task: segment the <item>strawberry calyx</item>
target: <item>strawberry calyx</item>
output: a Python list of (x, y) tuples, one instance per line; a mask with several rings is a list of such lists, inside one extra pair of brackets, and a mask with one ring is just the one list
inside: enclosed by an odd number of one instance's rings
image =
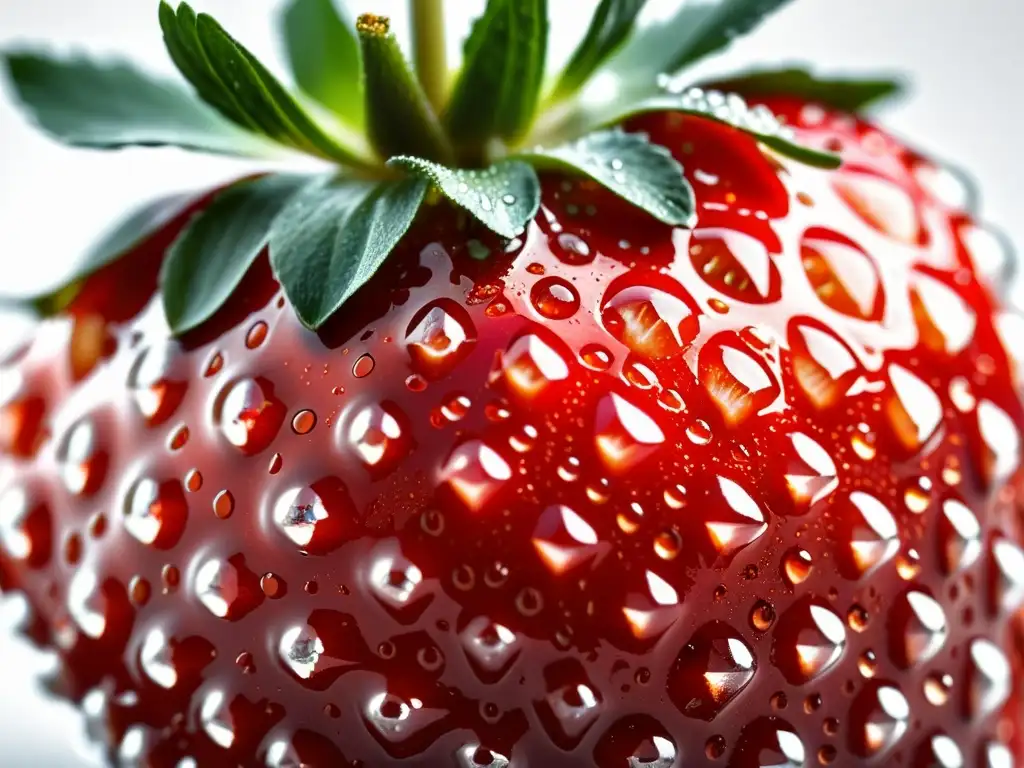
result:
[[(679, 162), (643, 134), (625, 134), (618, 126), (632, 114), (668, 110), (724, 122), (757, 138), (764, 148), (813, 165), (836, 167), (838, 155), (798, 145), (789, 129), (763, 106), (750, 109), (739, 95), (684, 87), (685, 68), (722, 48), (786, 3), (734, 0), (684, 6), (665, 23), (641, 25), (644, 0), (601, 0), (582, 41), (559, 73), (546, 72), (549, 31), (546, 0), (489, 0), (465, 43), (463, 67), (454, 75), (446, 68), (443, 0), (411, 1), (414, 67), (410, 66), (384, 17), (366, 14), (350, 25), (328, 0), (290, 0), (283, 13), (282, 28), (297, 88), (289, 89), (210, 15), (161, 0), (158, 14), (168, 54), (192, 89), (154, 79), (128, 66), (25, 51), (0, 53), (15, 91), (29, 115), (50, 135), (73, 146), (110, 149), (132, 146), (177, 146), (191, 150), (265, 158), (305, 153), (333, 165), (330, 171), (301, 177), (290, 173), (232, 183), (195, 215), (167, 253), (161, 274), (161, 292), (170, 331), (180, 335), (204, 323), (222, 306), (257, 256), (267, 248), (274, 271), (304, 325), (316, 330), (371, 277), (403, 237), (422, 206), (445, 200), (468, 211), (472, 222), (513, 241), (539, 211), (541, 170), (586, 176), (669, 226), (692, 226), (695, 196)], [(149, 206), (117, 227), (55, 291), (21, 302), (41, 315), (63, 311), (83, 280), (152, 232), (162, 219), (143, 215)], [(816, 78), (801, 71), (795, 82), (826, 102), (830, 94), (860, 93), (863, 104), (896, 88), (886, 80), (872, 80), (860, 88), (815, 87)], [(732, 79), (755, 93), (771, 92), (772, 75)], [(593, 98), (597, 77), (619, 83), (613, 98)], [(185, 211), (188, 199), (151, 203), (155, 210)], [(778, 81), (794, 83), (793, 70), (782, 70)]]

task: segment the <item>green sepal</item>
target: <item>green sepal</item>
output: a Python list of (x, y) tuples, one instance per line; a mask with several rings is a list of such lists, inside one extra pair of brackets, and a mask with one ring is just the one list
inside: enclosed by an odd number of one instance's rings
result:
[(302, 323), (313, 330), (317, 329), (374, 275), (411, 225), (424, 197), (428, 185), (420, 179), (376, 181), (344, 176), (334, 176), (315, 180), (292, 199), (275, 220), (270, 232), (270, 260), (275, 274)]
[(394, 36), (390, 31), (388, 19), (367, 14), (356, 20), (363, 61), (366, 123), (371, 143), (382, 157), (411, 154), (439, 162), (451, 161), (453, 152), (443, 129), (418, 80), (411, 70)]
[(451, 201), (463, 208), (491, 230), (508, 239), (518, 237), (539, 210), (541, 193), (539, 180), (530, 164), (515, 160), (502, 161), (482, 170), (449, 168), (418, 157), (403, 156), (388, 160), (388, 166), (400, 168), (431, 183)]
[(165, 0), (161, 0), (160, 21), (168, 51), (180, 71), (192, 84), (203, 99), (229, 119), (246, 128), (294, 149), (353, 167), (368, 167), (371, 163), (368, 152), (356, 144), (356, 137), (347, 137), (348, 144), (341, 142), (340, 130), (330, 135), (305, 110), (299, 103), (249, 51), (236, 41), (211, 17), (205, 14), (196, 15), (187, 3), (181, 2), (176, 12)]
[(539, 147), (517, 154), (539, 168), (553, 168), (584, 174), (665, 224), (676, 226), (692, 226), (694, 221), (695, 201), (693, 189), (683, 174), (683, 168), (665, 147), (651, 143), (646, 135), (613, 129), (589, 134), (571, 143), (551, 148)]
[(465, 45), (463, 69), (454, 86), (444, 118), (451, 139), (457, 146), (481, 148), (493, 137), (513, 141), (526, 133), (532, 124), (537, 109), (544, 75), (548, 35), (547, 0), (489, 0), (483, 15), (476, 20)]
[(157, 198), (135, 209), (100, 237), (77, 263), (60, 285), (44, 293), (28, 297), (4, 297), (0, 302), (18, 306), (44, 317), (55, 315), (66, 309), (77, 296), (88, 277), (129, 253), (186, 211), (197, 198), (197, 194), (174, 194)]
[(59, 58), (42, 52), (19, 51), (0, 54), (0, 61), (5, 65), (15, 93), (38, 126), (53, 138), (66, 144), (101, 149), (117, 149), (130, 146), (173, 146), (221, 154), (258, 156), (272, 153), (274, 146), (228, 121), (178, 84), (150, 77), (125, 63), (115, 62), (100, 63), (84, 57)]
[(163, 305), (169, 326), (175, 334), (181, 334), (199, 325), (213, 315), (229, 298), (266, 245), (274, 218), (296, 192), (309, 182), (307, 175), (275, 174), (238, 182), (219, 193), (206, 208), (196, 214), (169, 249), (164, 260), (160, 277)]
[(722, 50), (737, 38), (750, 32), (770, 15), (786, 4), (791, 0), (685, 0), (675, 14), (663, 21), (652, 25), (633, 37), (629, 44), (609, 64), (609, 68), (622, 79), (633, 84), (652, 84), (658, 74), (673, 74), (707, 56)]
[(290, 0), (281, 13), (281, 27), (286, 54), (297, 84), (301, 90), (354, 129), (361, 130), (364, 122), (362, 83), (362, 69), (358, 41), (352, 26), (343, 19), (332, 0)]
[(757, 70), (740, 73), (714, 82), (713, 87), (717, 90), (737, 93), (748, 99), (756, 97), (781, 96), (804, 100), (849, 113), (859, 113), (878, 103), (901, 95), (905, 88), (903, 80), (897, 77), (843, 77), (827, 78), (818, 76), (801, 66), (774, 70)]
[(633, 29), (636, 18), (647, 0), (601, 0), (584, 37), (563, 69), (552, 92), (553, 100), (559, 100), (569, 97), (584, 85), (591, 75), (625, 43)]
[(618, 124), (631, 117), (649, 112), (672, 111), (705, 118), (726, 124), (743, 131), (780, 154), (811, 166), (832, 169), (839, 167), (842, 161), (839, 155), (802, 146), (793, 139), (790, 129), (783, 125), (768, 108), (760, 105), (750, 108), (742, 97), (736, 94), (726, 94), (713, 90), (705, 91), (699, 88), (691, 88), (681, 93), (669, 92), (643, 100), (618, 110), (600, 122), (608, 124)]

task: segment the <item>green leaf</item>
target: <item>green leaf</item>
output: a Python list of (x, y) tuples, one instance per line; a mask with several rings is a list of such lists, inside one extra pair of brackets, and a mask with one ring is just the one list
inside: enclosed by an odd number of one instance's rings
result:
[(152, 78), (123, 63), (99, 63), (82, 57), (56, 58), (43, 53), (13, 52), (0, 55), (17, 96), (38, 125), (52, 137), (67, 144), (104, 149), (113, 149), (131, 146), (174, 146), (226, 154), (266, 154), (271, 146), (227, 121), (177, 84)]
[(612, 70), (627, 80), (645, 80), (653, 86), (655, 76), (662, 73), (671, 74), (701, 59), (726, 47), (735, 39), (750, 32), (768, 16), (786, 4), (790, 0), (684, 0), (679, 10), (665, 21), (652, 25), (634, 36), (632, 40), (610, 64)]
[(41, 316), (50, 316), (61, 312), (74, 300), (86, 278), (132, 251), (184, 212), (197, 196), (186, 194), (176, 194), (159, 197), (135, 209), (99, 238), (76, 264), (59, 286), (48, 292), (29, 298), (11, 297), (3, 300), (29, 309)]
[(729, 92), (735, 92), (747, 98), (762, 96), (786, 96), (813, 102), (845, 112), (855, 113), (863, 111), (877, 102), (898, 96), (903, 92), (905, 85), (899, 78), (892, 77), (858, 78), (822, 78), (799, 66), (775, 70), (761, 70), (742, 73), (714, 83), (714, 89)]
[(551, 167), (583, 173), (662, 222), (676, 226), (690, 226), (693, 222), (695, 207), (694, 191), (683, 174), (683, 168), (665, 147), (651, 143), (646, 135), (613, 129), (593, 133), (566, 145), (549, 148), (539, 147), (519, 155), (541, 168)]
[(386, 163), (391, 167), (399, 167), (430, 182), (452, 201), (466, 210), (491, 230), (504, 237), (511, 239), (521, 235), (525, 227), (535, 217), (540, 205), (540, 185), (535, 172), (527, 163), (513, 160), (500, 162), (484, 170), (458, 169), (449, 168), (421, 158), (404, 156), (393, 158)]
[(584, 37), (563, 70), (553, 92), (555, 99), (564, 99), (576, 92), (605, 61), (623, 45), (633, 30), (635, 21), (647, 0), (601, 0)]
[(161, 0), (160, 21), (168, 51), (180, 71), (193, 85), (202, 98), (226, 117), (240, 125), (292, 148), (340, 163), (364, 168), (370, 164), (363, 148), (355, 146), (353, 137), (348, 137), (349, 144), (342, 143), (340, 136), (330, 135), (319, 125), (254, 56), (236, 41), (211, 17), (205, 14), (196, 15), (186, 3), (181, 3), (176, 13), (165, 0)]
[(340, 176), (318, 180), (294, 197), (274, 222), (270, 237), (270, 258), (275, 273), (302, 322), (311, 329), (317, 329), (353, 294), (370, 279), (409, 228), (423, 200), (427, 186), (422, 180), (376, 181)]
[(489, 0), (485, 12), (474, 24), (464, 50), (464, 67), (454, 87), (444, 119), (453, 142), (463, 145), (482, 145), (495, 136), (511, 141), (525, 134), (532, 122), (537, 108), (544, 74), (548, 33), (547, 0)]
[(366, 14), (356, 20), (364, 64), (366, 108), (368, 132), (375, 149), (384, 157), (395, 155), (412, 154), (443, 162), (452, 158), (453, 151), (437, 117), (419, 82), (412, 72), (389, 27), (387, 18)]
[(640, 101), (619, 110), (612, 116), (607, 115), (600, 121), (606, 124), (617, 124), (630, 117), (648, 112), (673, 111), (706, 118), (729, 125), (743, 131), (781, 154), (809, 165), (829, 169), (838, 168), (842, 161), (838, 155), (805, 147), (794, 141), (791, 129), (783, 125), (768, 108), (760, 104), (750, 109), (742, 97), (734, 93), (726, 94), (713, 90), (705, 91), (699, 88), (691, 88), (681, 93), (669, 92)]
[(271, 226), (276, 215), (296, 192), (310, 181), (307, 176), (282, 174), (241, 181), (221, 192), (203, 211), (196, 215), (172, 245), (162, 266), (161, 285), (164, 309), (170, 328), (176, 333), (182, 333), (199, 325), (215, 313), (231, 295), (267, 243)]
[(282, 13), (281, 24), (287, 56), (298, 85), (302, 90), (353, 128), (360, 129), (363, 124), (362, 67), (357, 39), (352, 27), (343, 20), (332, 0), (290, 0)]

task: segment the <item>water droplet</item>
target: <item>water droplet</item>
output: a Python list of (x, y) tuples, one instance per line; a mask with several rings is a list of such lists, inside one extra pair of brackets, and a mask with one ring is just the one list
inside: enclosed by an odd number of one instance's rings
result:
[(169, 343), (165, 345), (148, 348), (140, 352), (128, 376), (128, 386), (140, 411), (150, 427), (165, 423), (173, 414), (181, 403), (187, 388), (185, 381), (186, 377), (177, 371), (179, 358), (176, 352), (176, 347)]
[(361, 460), (374, 477), (382, 477), (393, 469), (408, 453), (412, 446), (405, 416), (393, 402), (367, 404), (356, 411), (349, 425), (347, 435), (349, 444), (353, 447)]
[(353, 365), (352, 372), (356, 378), (364, 378), (368, 376), (373, 372), (376, 363), (374, 358), (367, 353), (360, 356)]
[(417, 370), (429, 379), (441, 378), (453, 369), (471, 351), (476, 339), (476, 332), (468, 313), (452, 300), (442, 300), (424, 309), (411, 324), (406, 336), (407, 348)]
[(909, 668), (929, 661), (937, 654), (945, 642), (948, 632), (947, 620), (941, 605), (932, 597), (921, 591), (911, 590), (902, 597), (894, 608), (891, 619), (893, 631), (890, 635), (894, 660), (904, 668)]
[(750, 615), (750, 622), (752, 627), (757, 631), (764, 632), (771, 628), (775, 621), (776, 617), (776, 613), (774, 607), (768, 602), (763, 600), (759, 600), (752, 609)]
[(619, 720), (602, 736), (594, 750), (594, 768), (673, 768), (678, 765), (677, 760), (678, 754), (676, 746), (663, 727), (649, 716), (633, 716)]
[(67, 599), (68, 612), (75, 623), (84, 634), (94, 639), (100, 639), (107, 629), (107, 601), (95, 572), (89, 568), (80, 568), (75, 573), (68, 586)]
[(456, 751), (457, 768), (510, 768), (510, 763), (507, 757), (495, 751), (476, 744), (469, 744)]
[(799, 510), (803, 511), (832, 493), (838, 485), (837, 469), (828, 452), (815, 441), (803, 433), (795, 432), (788, 435), (794, 450), (787, 465), (785, 479), (791, 495)]
[(474, 511), (479, 511), (495, 496), (512, 476), (512, 469), (502, 456), (484, 443), (478, 440), (471, 440), (458, 445), (450, 456), (442, 471), (442, 478), (468, 508)]
[(315, 555), (324, 555), (338, 548), (342, 543), (353, 518), (352, 504), (344, 484), (337, 478), (327, 477), (305, 486), (292, 487), (279, 496), (272, 509), (273, 520), (278, 530), (282, 533), (304, 553)]
[(1001, 537), (994, 540), (991, 546), (991, 583), (990, 588), (993, 607), (997, 613), (1011, 614), (1024, 604), (1024, 550), (1014, 542), (1006, 538)]
[(964, 768), (964, 762), (962, 753), (955, 741), (945, 734), (938, 733), (927, 738), (918, 751), (915, 761), (915, 765), (928, 766), (932, 768)]
[(70, 493), (81, 495), (88, 495), (96, 491), (102, 483), (107, 464), (107, 455), (99, 449), (99, 440), (95, 426), (89, 419), (82, 419), (74, 424), (65, 435), (57, 452), (57, 458), (64, 483)]
[(552, 384), (567, 379), (569, 375), (568, 365), (561, 355), (537, 335), (527, 334), (516, 339), (505, 352), (501, 354), (499, 377), (503, 377), (509, 389), (521, 398), (530, 399), (538, 397)]
[(772, 654), (773, 660), (787, 679), (794, 684), (802, 684), (822, 676), (841, 659), (846, 643), (845, 627), (841, 618), (837, 615), (821, 600), (806, 598), (789, 609), (782, 615), (775, 630)]
[(268, 332), (268, 327), (266, 322), (262, 321), (257, 321), (247, 332), (245, 343), (249, 349), (255, 349), (262, 345), (266, 339)]
[(627, 595), (622, 611), (627, 621), (629, 628), (636, 639), (643, 641), (653, 641), (666, 632), (679, 618), (679, 610), (680, 598), (677, 590), (661, 577), (652, 571), (646, 571), (644, 585), (641, 591), (632, 592)]
[(745, 489), (730, 479), (719, 476), (717, 482), (721, 497), (726, 504), (716, 503), (705, 513), (714, 518), (705, 522), (705, 527), (715, 551), (721, 556), (730, 557), (759, 538), (768, 528), (765, 516), (760, 506)]
[(547, 691), (542, 702), (537, 705), (542, 724), (553, 742), (562, 749), (568, 751), (574, 748), (599, 718), (602, 702), (599, 692), (587, 678), (578, 662), (567, 661), (552, 666), (544, 671), (547, 682)]
[(245, 569), (241, 558), (237, 556), (226, 560), (210, 557), (195, 570), (193, 587), (196, 597), (215, 617), (235, 621), (257, 606), (262, 597), (255, 574)]
[(173, 657), (173, 648), (169, 639), (160, 628), (153, 628), (146, 636), (142, 644), (140, 652), (140, 665), (143, 671), (151, 681), (166, 689), (172, 689), (177, 684), (178, 674)]
[(305, 435), (312, 431), (318, 421), (316, 415), (312, 410), (304, 409), (296, 413), (292, 420), (291, 424), (293, 432), (299, 435)]
[(432, 595), (420, 568), (404, 556), (394, 540), (384, 540), (376, 547), (372, 558), (367, 577), (371, 593), (385, 608), (396, 615), (414, 618), (422, 612)]
[(235, 734), (232, 715), (231, 715), (227, 698), (222, 690), (216, 689), (206, 694), (201, 703), (199, 718), (203, 731), (217, 745), (225, 749), (231, 748), (235, 740)]
[(215, 497), (213, 503), (213, 509), (216, 516), (221, 519), (226, 519), (231, 516), (235, 505), (234, 498), (230, 491), (226, 490), (221, 490)]
[(553, 505), (542, 511), (533, 533), (532, 542), (543, 563), (555, 574), (563, 574), (593, 560), (601, 550), (596, 533), (592, 527), (572, 509), (563, 505)]
[(892, 363), (888, 367), (890, 381), (892, 385), (892, 395), (886, 403), (886, 412), (894, 431), (907, 450), (916, 451), (930, 438), (942, 420), (942, 405), (933, 389), (911, 372), (899, 365)]
[(973, 338), (978, 319), (974, 311), (958, 293), (945, 283), (922, 272), (914, 274), (910, 297), (915, 319), (921, 338), (925, 345), (937, 352), (952, 355), (962, 352)]
[(866, 223), (879, 232), (903, 243), (917, 245), (922, 226), (916, 204), (904, 189), (881, 177), (864, 173), (846, 172), (835, 177), (832, 184), (842, 200)]
[(521, 644), (517, 637), (510, 629), (483, 616), (478, 616), (469, 622), (459, 636), (462, 647), (474, 671), (481, 680), (487, 683), (494, 683), (506, 674), (521, 652)]
[(253, 455), (267, 448), (277, 435), (286, 414), (286, 407), (274, 397), (272, 384), (263, 379), (242, 379), (231, 384), (219, 400), (215, 410), (215, 419), (227, 441), (247, 455)]
[(951, 574), (973, 565), (982, 552), (981, 528), (977, 518), (969, 508), (958, 500), (950, 498), (943, 502), (941, 515), (938, 522), (940, 549), (945, 573)]
[(610, 368), (613, 361), (613, 356), (606, 348), (601, 345), (592, 343), (584, 346), (580, 351), (579, 356), (580, 360), (584, 365), (592, 370), (599, 372), (607, 371)]
[(775, 375), (740, 342), (736, 345), (727, 342), (733, 334), (725, 334), (713, 339), (701, 349), (699, 361), (699, 379), (729, 425), (735, 425), (772, 404), (780, 395), (780, 387)]
[(665, 440), (665, 436), (658, 424), (642, 410), (617, 394), (609, 393), (598, 403), (595, 421), (595, 433), (594, 440), (598, 455), (608, 469), (618, 475), (633, 470), (642, 462), (650, 457)]
[(635, 353), (646, 358), (657, 359), (671, 357), (681, 353), (693, 342), (699, 329), (697, 317), (699, 312), (693, 300), (680, 286), (672, 285), (673, 292), (649, 285), (640, 284), (622, 285), (616, 280), (609, 289), (602, 303), (602, 322), (609, 333)]
[(558, 320), (570, 318), (577, 312), (580, 306), (580, 297), (575, 288), (567, 281), (558, 277), (547, 277), (534, 284), (530, 294), (531, 302), (538, 313), (547, 319)]
[(788, 582), (793, 586), (801, 584), (811, 575), (813, 568), (813, 562), (811, 554), (804, 549), (792, 548), (783, 555), (782, 564), (783, 572)]
[(695, 269), (702, 278), (717, 290), (731, 298), (750, 303), (764, 303), (777, 300), (781, 294), (781, 280), (778, 269), (763, 241), (737, 230), (715, 228), (696, 229), (692, 234), (689, 249), (689, 255)]
[(978, 428), (981, 440), (973, 445), (972, 460), (983, 480), (993, 486), (1006, 480), (1020, 464), (1021, 435), (1015, 423), (1006, 412), (988, 400), (981, 400), (977, 409)]
[(703, 420), (697, 419), (687, 427), (686, 434), (689, 440), (696, 445), (708, 445), (714, 437), (710, 426)]
[(318, 664), (325, 651), (323, 643), (314, 628), (306, 624), (290, 627), (281, 637), (278, 650), (280, 659), (289, 670), (297, 677), (302, 680), (309, 680), (317, 670)]
[(30, 493), (20, 486), (13, 486), (0, 493), (0, 544), (10, 557), (25, 562), (32, 568), (44, 566), (49, 560), (51, 553), (52, 523), (49, 511), (45, 505), (33, 499)]
[(860, 367), (848, 346), (837, 337), (833, 331), (817, 324), (800, 323), (793, 325), (789, 337), (792, 354), (792, 368), (794, 376), (802, 391), (816, 408), (823, 409), (832, 407), (839, 403), (857, 379)]
[(989, 742), (985, 747), (984, 753), (986, 762), (983, 768), (1014, 768), (1014, 758), (1009, 748), (1001, 744), (994, 742)]
[(554, 251), (557, 257), (564, 263), (572, 265), (583, 265), (591, 263), (594, 259), (595, 255), (584, 241), (576, 235), (568, 233), (560, 233), (556, 239), (557, 247)]
[(158, 482), (144, 475), (135, 481), (129, 489), (123, 502), (124, 526), (132, 536), (142, 543), (161, 549), (168, 549), (176, 545), (184, 530), (188, 512), (183, 489), (177, 480)]
[(907, 700), (900, 690), (891, 684), (879, 683), (865, 688), (855, 700), (851, 710), (851, 746), (857, 755), (865, 758), (874, 757), (891, 749), (909, 729), (910, 709)]
[(813, 228), (806, 233), (801, 243), (801, 258), (805, 274), (818, 297), (825, 305), (840, 313), (863, 320), (877, 320), (881, 318), (884, 310), (884, 297), (881, 280), (876, 264), (864, 250), (843, 236), (828, 230)]
[(804, 745), (792, 726), (777, 717), (761, 717), (744, 728), (736, 742), (730, 762), (730, 768), (805, 768), (806, 751)]
[(861, 578), (890, 560), (900, 548), (897, 523), (887, 508), (873, 496), (860, 491), (855, 491), (849, 495), (847, 513), (843, 515), (837, 530), (843, 545), (840, 551), (840, 565), (847, 577), (855, 579)]
[(969, 644), (966, 675), (968, 695), (966, 699), (966, 714), (971, 718), (982, 719), (999, 710), (1009, 698), (1012, 688), (1011, 666), (1002, 650), (995, 644), (984, 638), (976, 638)]
[(934, 706), (942, 706), (946, 704), (949, 699), (951, 690), (953, 686), (953, 677), (947, 674), (931, 673), (926, 678), (923, 684), (923, 691), (926, 699)]

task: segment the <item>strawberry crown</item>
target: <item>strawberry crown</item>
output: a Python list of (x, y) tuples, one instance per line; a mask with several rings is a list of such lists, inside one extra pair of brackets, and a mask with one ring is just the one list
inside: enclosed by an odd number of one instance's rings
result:
[[(378, 269), (424, 207), (447, 200), (504, 239), (515, 240), (541, 206), (538, 170), (553, 169), (590, 178), (667, 225), (687, 227), (694, 223), (694, 193), (669, 150), (615, 127), (630, 116), (653, 110), (672, 110), (730, 124), (776, 152), (821, 167), (836, 167), (839, 157), (799, 146), (790, 131), (765, 107), (749, 108), (739, 93), (786, 93), (855, 111), (900, 89), (893, 79), (824, 81), (799, 68), (728, 76), (731, 93), (680, 87), (686, 69), (750, 30), (789, 0), (713, 0), (685, 3), (668, 19), (649, 26), (637, 24), (646, 0), (600, 0), (582, 41), (560, 72), (546, 69), (549, 29), (546, 0), (489, 0), (466, 40), (461, 69), (450, 73), (445, 58), (443, 0), (410, 0), (413, 39), (411, 67), (384, 18), (367, 13), (350, 25), (329, 0), (289, 0), (280, 23), (296, 87), (290, 90), (211, 16), (160, 0), (159, 19), (168, 53), (189, 86), (155, 79), (124, 63), (103, 63), (24, 50), (0, 54), (21, 105), (44, 131), (67, 144), (98, 149), (167, 145), (205, 152), (268, 158), (298, 152), (330, 162), (332, 169), (318, 174), (273, 173), (230, 183), (193, 217), (164, 256), (160, 293), (170, 329), (179, 335), (207, 321), (230, 296), (254, 261), (266, 250), (275, 274), (303, 324), (316, 330)], [(63, 310), (89, 275), (123, 255), (195, 201), (199, 195), (158, 199), (134, 212), (94, 247), (60, 289), (26, 301), (42, 314)], [(614, 86), (612, 98), (594, 99), (587, 87), (597, 75)]]

